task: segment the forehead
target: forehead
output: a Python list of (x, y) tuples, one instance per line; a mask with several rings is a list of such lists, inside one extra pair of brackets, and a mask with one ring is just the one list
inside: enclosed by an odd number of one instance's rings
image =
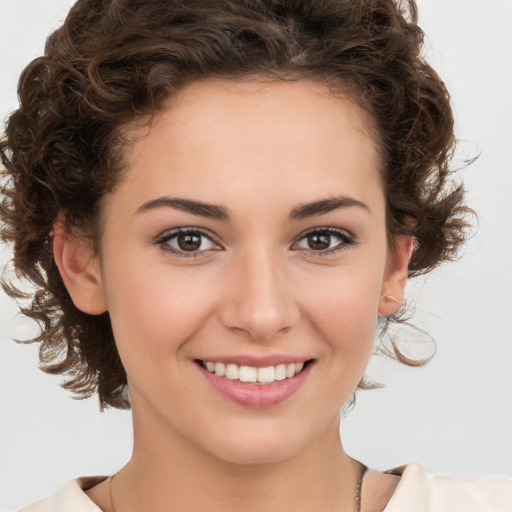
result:
[(278, 190), (280, 201), (304, 201), (336, 194), (365, 195), (369, 188), (381, 189), (378, 152), (369, 116), (356, 104), (345, 96), (333, 96), (326, 86), (312, 81), (278, 82), (207, 80), (193, 83), (187, 86), (170, 100), (163, 111), (155, 116), (150, 125), (137, 133), (124, 156), (126, 174), (124, 179), (139, 202), (166, 194), (180, 195), (217, 203), (224, 199), (234, 206), (241, 198), (258, 196), (276, 200)]
[[(317, 127), (332, 125), (334, 138), (348, 126), (368, 140), (378, 153), (378, 144), (373, 120), (370, 115), (357, 104), (348, 90), (338, 87), (336, 92), (321, 82), (312, 80), (285, 81), (267, 80), (255, 78), (253, 80), (241, 81), (214, 79), (194, 82), (185, 87), (168, 101), (163, 115), (155, 117), (154, 129), (163, 124), (167, 130), (181, 131), (181, 135), (190, 136), (193, 132), (197, 134), (197, 139), (204, 139), (205, 133), (213, 143), (215, 138), (231, 138), (235, 135), (247, 134), (248, 139), (252, 135), (260, 135), (257, 139), (261, 145), (266, 144), (270, 147), (275, 140), (297, 138), (308, 139), (317, 144), (319, 137), (313, 137)], [(325, 138), (325, 129), (319, 133), (330, 143), (330, 138)], [(193, 130), (187, 131), (193, 124)], [(338, 144), (343, 141), (336, 139)], [(266, 133), (268, 137), (261, 137)]]

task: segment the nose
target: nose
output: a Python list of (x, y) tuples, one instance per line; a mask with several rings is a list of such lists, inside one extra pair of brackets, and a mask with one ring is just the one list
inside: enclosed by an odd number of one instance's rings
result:
[(233, 263), (229, 270), (229, 276), (226, 280), (226, 294), (220, 308), (220, 318), (222, 323), (232, 331), (244, 332), (253, 340), (264, 342), (279, 336), (288, 331), (300, 321), (300, 310), (292, 282), (286, 275), (284, 264), (271, 248), (264, 249), (260, 248), (257, 252), (253, 252), (249, 255), (240, 255)]

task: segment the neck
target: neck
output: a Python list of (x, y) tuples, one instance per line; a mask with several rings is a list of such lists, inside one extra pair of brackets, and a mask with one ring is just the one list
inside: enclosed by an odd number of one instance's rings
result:
[(354, 510), (356, 488), (361, 466), (344, 452), (339, 433), (338, 418), (334, 418), (329, 427), (308, 446), (288, 459), (270, 463), (241, 464), (225, 461), (211, 455), (175, 432), (161, 431), (151, 422), (151, 432), (147, 428), (150, 422), (141, 422), (134, 413), (134, 451), (131, 459), (116, 477), (113, 488), (115, 507), (118, 512), (130, 512), (134, 510), (172, 510), (178, 512), (185, 512), (197, 510), (261, 512), (271, 510)]

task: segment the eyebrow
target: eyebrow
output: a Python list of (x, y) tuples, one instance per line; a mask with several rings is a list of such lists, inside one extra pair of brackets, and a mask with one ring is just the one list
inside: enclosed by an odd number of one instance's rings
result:
[(164, 196), (148, 201), (138, 208), (137, 213), (139, 214), (151, 210), (164, 207), (175, 209), (196, 215), (208, 218), (227, 221), (230, 217), (227, 209), (223, 206), (211, 204), (189, 199), (168, 197)]
[[(140, 214), (152, 210), (160, 208), (171, 208), (207, 218), (226, 221), (230, 220), (229, 210), (221, 205), (212, 204), (190, 199), (163, 196), (146, 202), (138, 208), (137, 213)], [(302, 220), (306, 218), (322, 215), (341, 208), (348, 208), (357, 207), (371, 213), (370, 208), (363, 202), (355, 198), (342, 195), (299, 205), (290, 212), (289, 219), (293, 221)]]
[(300, 220), (311, 217), (325, 214), (338, 209), (356, 207), (365, 210), (369, 213), (371, 213), (370, 208), (364, 202), (352, 197), (342, 195), (300, 205), (292, 210), (289, 216), (290, 220)]

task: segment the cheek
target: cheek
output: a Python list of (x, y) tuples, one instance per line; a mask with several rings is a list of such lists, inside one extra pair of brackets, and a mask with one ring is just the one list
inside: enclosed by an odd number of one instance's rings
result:
[(309, 287), (305, 292), (307, 299), (307, 305), (303, 308), (308, 311), (309, 320), (313, 328), (327, 342), (328, 349), (337, 354), (343, 352), (344, 359), (367, 359), (372, 349), (375, 337), (378, 315), (378, 307), (381, 290), (382, 272), (378, 267), (373, 268), (362, 265), (338, 269), (317, 278), (314, 286)]
[(138, 271), (130, 276), (126, 276), (119, 268), (111, 271), (107, 299), (115, 338), (121, 357), (126, 368), (143, 366), (147, 362), (151, 361), (151, 365), (168, 366), (170, 359), (180, 350), (186, 350), (186, 343), (204, 322), (214, 308), (214, 289), (203, 285), (199, 273), (183, 272), (172, 272), (164, 267), (155, 265)]

